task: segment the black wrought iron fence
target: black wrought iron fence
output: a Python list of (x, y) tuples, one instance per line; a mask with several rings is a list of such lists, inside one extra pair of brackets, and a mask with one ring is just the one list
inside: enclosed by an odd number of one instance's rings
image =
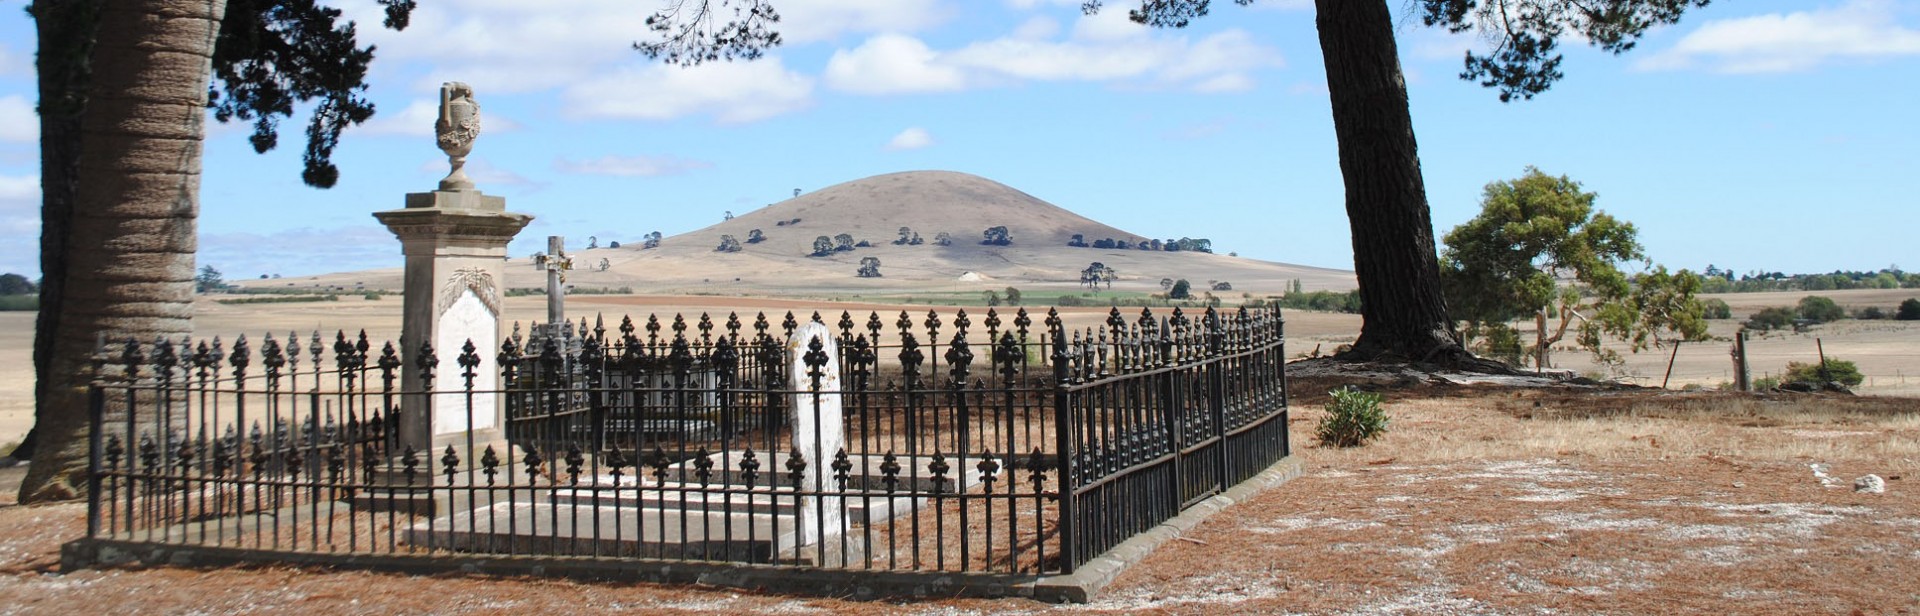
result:
[[(126, 342), (98, 365), (103, 378), (93, 391), (93, 454), (88, 539), (96, 544), (222, 547), (268, 560), (289, 553), (327, 553), (459, 562), (461, 557), (733, 561), (865, 570), (979, 571), (1028, 576), (1065, 572), (1288, 455), (1284, 338), (1278, 312), (1256, 311), (1122, 315), (1116, 308), (1102, 327), (1071, 330), (1051, 311), (1037, 325), (1023, 309), (1006, 320), (990, 309), (977, 325), (967, 313), (807, 319), (681, 318), (577, 326), (559, 336), (527, 340), (517, 332), (491, 353), (468, 344), (455, 355), (459, 389), (440, 388), (441, 351), (425, 345), (404, 359), (390, 343), (375, 355), (364, 337), (264, 339), (257, 353), (247, 343)], [(403, 361), (417, 367), (418, 382), (401, 382)], [(505, 420), (495, 431), (478, 430), (496, 416)], [(477, 429), (444, 432), (441, 423)]]

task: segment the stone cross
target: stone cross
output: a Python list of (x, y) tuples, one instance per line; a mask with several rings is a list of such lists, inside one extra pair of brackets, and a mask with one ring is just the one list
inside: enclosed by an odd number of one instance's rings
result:
[(549, 236), (547, 253), (540, 257), (540, 263), (547, 272), (547, 296), (548, 320), (545, 329), (545, 335), (559, 336), (562, 328), (568, 326), (564, 305), (564, 294), (565, 272), (569, 271), (573, 264), (571, 256), (564, 253), (564, 238), (560, 236)]
[[(836, 340), (827, 326), (817, 321), (810, 321), (796, 329), (789, 342), (791, 378), (795, 391), (789, 419), (793, 429), (791, 446), (806, 462), (805, 476), (801, 484), (802, 491), (835, 494), (839, 493), (839, 486), (832, 478), (831, 465), (846, 443)], [(824, 495), (801, 499), (798, 519), (798, 545), (810, 545), (845, 534), (847, 527), (841, 497)], [(824, 358), (817, 390), (813, 390), (814, 378), (806, 356), (815, 353), (815, 363)], [(821, 348), (812, 348), (817, 340)]]

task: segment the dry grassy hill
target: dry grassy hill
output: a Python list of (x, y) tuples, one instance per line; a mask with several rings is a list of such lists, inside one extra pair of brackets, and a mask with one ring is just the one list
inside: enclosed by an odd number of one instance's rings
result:
[[(1216, 254), (1067, 247), (1071, 235), (1129, 240), (1175, 235), (1186, 230), (1166, 229), (1152, 236), (1114, 228), (985, 178), (957, 172), (915, 171), (876, 176), (839, 184), (756, 210), (712, 226), (665, 238), (657, 248), (642, 250), (638, 229), (619, 249), (579, 250), (569, 282), (578, 287), (632, 287), (637, 293), (703, 293), (800, 296), (978, 291), (1010, 286), (1043, 291), (1074, 289), (1081, 271), (1094, 261), (1105, 263), (1120, 274), (1114, 290), (1158, 291), (1161, 278), (1189, 279), (1199, 287), (1207, 280), (1231, 281), (1235, 292), (1280, 293), (1292, 279), (1300, 279), (1308, 289), (1345, 289), (1354, 287), (1352, 272), (1275, 263)], [(399, 269), (320, 276), (298, 283), (398, 288)], [(873, 246), (810, 258), (815, 238), (845, 233)], [(542, 271), (517, 254), (508, 269), (508, 287), (537, 287), (545, 284)], [(1008, 227), (1013, 244), (1004, 246), (981, 245), (983, 230), (993, 226)], [(881, 260), (882, 278), (856, 278), (861, 258), (872, 256)], [(902, 225), (920, 233), (926, 244), (892, 245)], [(744, 243), (741, 252), (715, 252), (722, 235), (733, 235)], [(936, 246), (933, 240), (942, 231), (953, 237), (951, 246)], [(762, 243), (744, 244), (754, 228), (766, 235)], [(603, 257), (611, 267), (606, 271), (594, 271)]]

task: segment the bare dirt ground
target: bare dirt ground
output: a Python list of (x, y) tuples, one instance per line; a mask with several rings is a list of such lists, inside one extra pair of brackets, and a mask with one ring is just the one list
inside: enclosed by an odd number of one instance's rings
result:
[[(1448, 614), (1607, 613), (1891, 614), (1920, 612), (1920, 589), (1911, 582), (1920, 561), (1920, 403), (1911, 399), (1418, 385), (1385, 391), (1392, 430), (1379, 441), (1356, 450), (1315, 447), (1310, 436), (1332, 380), (1297, 379), (1292, 431), (1306, 475), (1222, 512), (1133, 567), (1091, 605), (1052, 606), (1023, 600), (896, 600), (869, 602), (758, 594), (739, 590), (457, 575), (423, 576), (284, 568), (58, 570), (57, 545), (83, 533), (82, 505), (0, 506), (0, 613), (511, 613), (980, 614), (1061, 612), (1179, 614), (1256, 613)], [(1852, 479), (1872, 472), (1888, 480), (1886, 494), (1855, 493)]]

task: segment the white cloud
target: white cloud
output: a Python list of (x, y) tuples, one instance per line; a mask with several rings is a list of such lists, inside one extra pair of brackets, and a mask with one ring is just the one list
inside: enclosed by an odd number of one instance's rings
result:
[(936, 62), (938, 55), (919, 40), (905, 35), (885, 34), (871, 38), (855, 49), (836, 51), (828, 62), (824, 76), (826, 83), (837, 90), (866, 94), (949, 91), (963, 88), (964, 79), (958, 68)]
[(37, 175), (12, 176), (0, 175), (0, 234), (19, 241), (0, 242), (0, 272), (16, 272), (34, 279), (39, 271), (39, 245), (36, 240), (40, 229), (40, 181)]
[(0, 176), (0, 214), (11, 214), (21, 211), (31, 210), (37, 214), (40, 195), (40, 178), (34, 174), (25, 176)]
[(31, 75), (32, 69), (28, 55), (15, 51), (9, 46), (0, 43), (0, 76)]
[(1897, 25), (1892, 3), (1885, 0), (1852, 0), (1831, 8), (1709, 21), (1688, 34), (1672, 47), (1639, 60), (1635, 67), (1647, 70), (1671, 70), (1701, 68), (1724, 73), (1796, 72), (1840, 60), (1920, 55), (1920, 30)]
[[(490, 187), (511, 186), (534, 190), (544, 189), (548, 183), (533, 180), (515, 171), (492, 164), (489, 160), (473, 156), (467, 160), (463, 168), (468, 177), (482, 190), (486, 190)], [(419, 168), (422, 172), (433, 174), (437, 178), (446, 176), (449, 168), (446, 159), (425, 161)]]
[(934, 145), (935, 141), (928, 131), (920, 127), (910, 127), (897, 134), (886, 144), (885, 149), (891, 151), (917, 150)]
[(1030, 18), (1014, 29), (1010, 37), (1019, 40), (1044, 40), (1052, 38), (1058, 34), (1061, 26), (1057, 20), (1044, 15), (1040, 15)]
[(754, 62), (709, 63), (689, 68), (655, 65), (631, 66), (573, 86), (564, 95), (572, 115), (585, 118), (664, 120), (705, 113), (721, 123), (743, 123), (764, 119), (803, 108), (811, 103), (812, 79), (786, 69), (780, 58), (770, 57)]
[[(399, 243), (390, 231), (376, 225), (357, 225), (331, 228), (298, 228), (267, 233), (236, 232), (232, 233), (200, 233), (197, 263), (218, 268), (230, 280), (258, 278), (262, 274), (280, 274), (291, 277), (310, 274), (396, 267), (403, 265)], [(300, 250), (262, 250), (269, 246), (300, 246)]]
[[(374, 136), (380, 135), (429, 136), (433, 135), (439, 111), (439, 101), (430, 99), (417, 99), (399, 111), (379, 110), (375, 116), (357, 129), (360, 134)], [(490, 135), (517, 130), (523, 127), (517, 122), (482, 107), (482, 132)]]
[(948, 20), (952, 12), (938, 0), (782, 0), (777, 6), (782, 16), (780, 31), (784, 40), (791, 44), (830, 40), (849, 34), (887, 32), (912, 32), (926, 29)]
[(611, 156), (579, 161), (562, 158), (555, 162), (555, 169), (565, 173), (595, 175), (604, 175), (628, 177), (656, 177), (682, 174), (712, 167), (710, 162), (666, 156)]
[[(414, 72), (416, 90), (434, 91), (442, 81), (462, 81), (472, 84), (480, 95), (537, 91), (569, 86), (644, 60), (631, 44), (655, 36), (645, 24), (646, 18), (661, 7), (661, 3), (626, 0), (573, 0), (560, 7), (547, 3), (506, 0), (475, 0), (464, 2), (421, 3), (404, 33), (376, 27), (383, 15), (381, 7), (371, 0), (346, 0), (341, 2), (349, 17), (363, 24), (360, 36), (379, 47), (382, 69), (400, 63), (424, 63), (427, 70)], [(777, 5), (783, 20), (776, 26), (787, 46), (834, 39), (850, 34), (919, 31), (944, 21), (950, 11), (937, 0), (782, 0)]]
[(1254, 87), (1254, 71), (1284, 65), (1278, 50), (1256, 43), (1244, 30), (1231, 29), (1208, 35), (1196, 41), (1183, 36), (1161, 35), (1126, 20), (1124, 11), (1104, 11), (1098, 15), (1082, 17), (1063, 40), (1049, 40), (1059, 27), (1031, 20), (1006, 37), (976, 42), (951, 51), (934, 50), (918, 39), (901, 33), (875, 36), (858, 47), (836, 52), (826, 70), (826, 84), (836, 90), (867, 94), (883, 94), (950, 91), (1024, 81), (1133, 82), (1155, 87), (1186, 88), (1201, 92), (1240, 92)]
[(10, 142), (29, 143), (38, 141), (39, 132), (39, 118), (33, 104), (21, 95), (0, 97), (0, 142)]

